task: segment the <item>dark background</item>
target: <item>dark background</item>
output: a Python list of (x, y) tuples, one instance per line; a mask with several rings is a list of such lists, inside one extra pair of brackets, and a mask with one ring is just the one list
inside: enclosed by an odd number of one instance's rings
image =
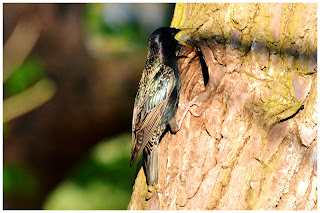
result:
[[(126, 209), (130, 199), (136, 168), (130, 169), (129, 164), (131, 144), (131, 123), (133, 103), (138, 83), (146, 60), (148, 35), (161, 26), (169, 26), (173, 14), (174, 4), (3, 4), (3, 45), (4, 77), (3, 88), (4, 110), (3, 130), (4, 134), (3, 153), (3, 181), (4, 209)], [(38, 101), (44, 98), (48, 99), (44, 104)]]

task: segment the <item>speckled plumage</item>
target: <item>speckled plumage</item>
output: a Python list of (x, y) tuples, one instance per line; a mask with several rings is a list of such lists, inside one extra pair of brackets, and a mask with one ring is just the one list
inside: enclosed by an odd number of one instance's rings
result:
[(175, 54), (175, 50), (178, 44), (174, 37), (180, 30), (172, 28), (164, 27), (158, 29), (152, 33), (148, 41), (148, 55), (146, 65), (141, 78), (135, 100), (133, 113), (132, 128), (132, 145), (130, 166), (131, 167), (143, 150), (147, 180), (148, 184), (152, 185), (158, 180), (158, 160), (157, 147), (159, 143), (159, 139), (169, 123), (174, 123), (175, 115), (177, 110), (180, 93), (181, 83), (177, 63), (177, 58)]

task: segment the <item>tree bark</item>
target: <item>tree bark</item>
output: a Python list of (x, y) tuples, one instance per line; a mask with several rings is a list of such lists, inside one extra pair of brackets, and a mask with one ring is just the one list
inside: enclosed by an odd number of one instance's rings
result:
[[(179, 64), (182, 83), (180, 103), (186, 103), (196, 97), (201, 106), (193, 108), (202, 116), (196, 117), (188, 113), (179, 132), (175, 134), (166, 133), (159, 144), (159, 179), (160, 189), (149, 198), (143, 168), (137, 175), (131, 200), (128, 209), (227, 209), (231, 210), (240, 209), (317, 209), (317, 175), (316, 171), (317, 149), (317, 98), (317, 4), (191, 4), (176, 4), (171, 27), (192, 29), (182, 33), (181, 39), (194, 48), (181, 48), (179, 55), (187, 56), (179, 60)], [(179, 108), (177, 113), (178, 119), (183, 109)]]

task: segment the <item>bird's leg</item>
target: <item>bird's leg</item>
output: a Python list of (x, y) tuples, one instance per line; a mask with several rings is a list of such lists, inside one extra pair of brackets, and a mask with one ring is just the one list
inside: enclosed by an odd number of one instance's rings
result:
[(192, 106), (195, 105), (199, 107), (201, 106), (201, 104), (197, 102), (196, 103), (196, 99), (199, 97), (197, 96), (186, 105), (182, 104), (179, 104), (179, 106), (181, 106), (186, 109), (184, 110), (180, 121), (178, 125), (178, 130), (179, 130), (182, 124), (182, 122), (188, 111), (193, 115), (197, 117), (201, 116), (200, 115), (193, 111)]

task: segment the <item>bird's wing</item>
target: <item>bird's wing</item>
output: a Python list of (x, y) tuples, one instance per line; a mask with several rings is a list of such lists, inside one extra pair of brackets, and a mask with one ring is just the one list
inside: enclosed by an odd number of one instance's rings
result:
[(168, 100), (172, 91), (174, 87), (174, 75), (173, 70), (169, 67), (162, 67), (153, 77), (146, 85), (144, 94), (140, 94), (140, 98), (136, 99), (133, 115), (132, 132), (132, 143), (131, 158), (130, 167), (133, 164), (144, 148), (148, 142), (155, 135), (155, 131), (159, 124), (160, 124), (163, 113), (167, 105)]

